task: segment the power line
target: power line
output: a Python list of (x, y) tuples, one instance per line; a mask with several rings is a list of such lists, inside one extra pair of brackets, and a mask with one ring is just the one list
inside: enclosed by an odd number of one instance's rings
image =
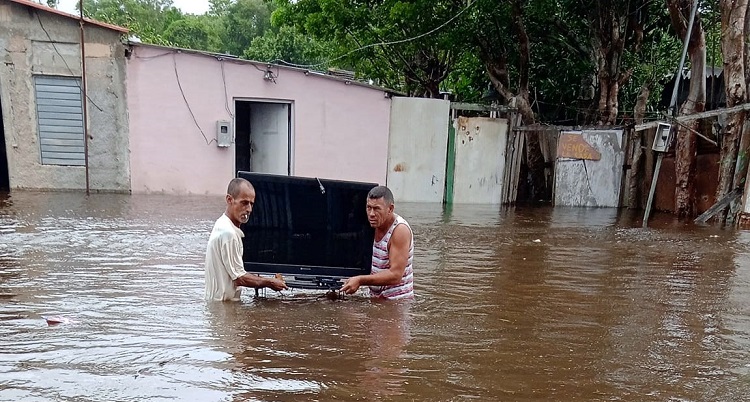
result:
[(223, 58), (219, 60), (221, 68), (222, 77), (224, 92), (225, 109), (229, 115), (233, 120), (234, 116), (229, 106), (228, 94), (226, 80), (224, 65), (224, 60)]
[(181, 84), (177, 67), (176, 59), (176, 55), (177, 54), (173, 53), (173, 62), (174, 70), (178, 86), (181, 93), (183, 99), (192, 118), (194, 123), (202, 135), (207, 145), (209, 145), (216, 140), (214, 139), (209, 140), (197, 121), (197, 120), (190, 106), (183, 89)]
[[(39, 11), (35, 12), (35, 13), (40, 26), (45, 33), (49, 41), (52, 45), (55, 51), (60, 57), (69, 71), (71, 75), (75, 76), (74, 72), (68, 64), (64, 56), (61, 54), (56, 45), (56, 43), (51, 37), (51, 36), (44, 26), (39, 15)], [(93, 105), (101, 112), (105, 111), (100, 107), (86, 94), (85, 95), (87, 100)], [(83, 94), (83, 89), (78, 81), (75, 82)], [(86, 79), (85, 77), (81, 77), (81, 79)], [(85, 59), (81, 61), (85, 63)]]
[(386, 46), (410, 42), (430, 35), (440, 30), (455, 20), (473, 6), (478, 0), (474, 0), (455, 15), (437, 27), (425, 33), (412, 37), (400, 40), (382, 42), (365, 45), (336, 57), (317, 64), (297, 64), (278, 59), (272, 61), (272, 63), (278, 62), (290, 66), (300, 68), (312, 68), (325, 65), (344, 58), (352, 54), (365, 49), (378, 46)]

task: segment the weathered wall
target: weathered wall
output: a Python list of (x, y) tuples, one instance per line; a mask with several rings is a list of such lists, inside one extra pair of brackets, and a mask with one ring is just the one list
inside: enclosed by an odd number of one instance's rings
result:
[(581, 132), (583, 139), (602, 155), (599, 161), (563, 158), (558, 158), (555, 169), (555, 205), (566, 206), (609, 207), (618, 207), (620, 196), (624, 155), (622, 130), (588, 130)]
[[(716, 200), (715, 196), (718, 185), (720, 158), (719, 153), (697, 154), (697, 164), (695, 181), (696, 195), (696, 213), (700, 214), (704, 212), (714, 204)], [(674, 155), (664, 156), (655, 193), (653, 208), (658, 211), (671, 212), (675, 212), (675, 193), (676, 183)], [(649, 179), (646, 184), (646, 192), (650, 188), (651, 182)]]
[(395, 199), (399, 202), (442, 202), (444, 194), (449, 115), (450, 111), (450, 101), (420, 98), (394, 98), (392, 106), (388, 158), (388, 173), (387, 184), (394, 194)]
[(225, 194), (227, 182), (235, 175), (235, 147), (219, 148), (214, 141), (217, 120), (233, 120), (234, 99), (288, 101), (292, 104), (293, 136), (292, 175), (384, 183), (385, 179), (390, 109), (390, 100), (383, 91), (293, 69), (272, 67), (276, 83), (264, 79), (265, 65), (236, 60), (221, 60), (215, 56), (144, 45), (135, 45), (128, 63), (128, 98), (130, 122), (132, 189), (134, 193), (207, 194)]
[[(38, 10), (25, 6), (0, 0), (0, 85), (11, 188), (50, 189), (85, 189), (85, 167), (41, 165), (37, 125), (33, 76), (38, 75), (81, 77), (80, 48), (80, 30), (77, 20)], [(124, 47), (120, 41), (119, 32), (87, 24), (86, 32), (86, 59), (88, 95), (91, 100), (88, 105), (90, 186), (92, 190), (113, 191), (129, 191), (130, 185), (128, 150), (128, 127), (126, 103)], [(49, 33), (49, 38), (43, 28)]]
[(477, 117), (470, 118), (459, 117), (456, 122), (454, 190), (453, 203), (500, 204), (502, 201), (504, 182), (508, 133), (508, 120), (504, 119)]

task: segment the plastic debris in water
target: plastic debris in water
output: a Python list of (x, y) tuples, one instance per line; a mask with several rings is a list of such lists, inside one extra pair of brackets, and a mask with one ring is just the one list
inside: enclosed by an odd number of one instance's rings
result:
[(73, 323), (74, 321), (66, 317), (60, 316), (42, 316), (43, 319), (45, 319), (48, 325), (51, 326), (62, 324), (66, 324)]
[(532, 241), (535, 243), (539, 243), (542, 241), (540, 239), (536, 239)]

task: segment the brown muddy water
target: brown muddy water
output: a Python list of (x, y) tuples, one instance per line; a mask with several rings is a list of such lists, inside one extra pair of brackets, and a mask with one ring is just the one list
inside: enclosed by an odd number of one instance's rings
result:
[[(397, 210), (412, 223), (415, 234), (416, 302), (398, 304), (374, 303), (361, 296), (332, 301), (310, 292), (267, 293), (259, 299), (246, 290), (241, 304), (203, 302), (203, 255), (210, 228), (223, 209), (222, 197), (179, 197), (17, 192), (0, 198), (0, 401), (296, 401), (300, 400), (479, 401), (741, 401), (750, 398), (750, 232), (684, 225), (667, 216), (656, 216), (650, 229), (640, 229), (640, 215), (609, 209), (502, 208), (495, 206), (456, 206), (446, 212), (440, 205), (397, 204)], [(72, 322), (49, 327), (41, 316), (62, 315)]]

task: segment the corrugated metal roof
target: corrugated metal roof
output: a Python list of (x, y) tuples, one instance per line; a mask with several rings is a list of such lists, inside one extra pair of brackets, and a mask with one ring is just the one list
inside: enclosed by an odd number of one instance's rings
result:
[[(81, 17), (71, 14), (43, 5), (34, 2), (29, 0), (7, 0), (13, 3), (30, 7), (64, 17), (76, 20), (80, 20)], [(127, 33), (128, 29), (126, 28), (86, 18), (83, 19), (86, 23), (123, 33)]]

